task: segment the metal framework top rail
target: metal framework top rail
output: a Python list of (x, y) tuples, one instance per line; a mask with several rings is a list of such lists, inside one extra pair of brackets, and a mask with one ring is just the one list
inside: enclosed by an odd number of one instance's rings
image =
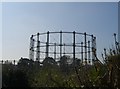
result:
[[(69, 35), (69, 33), (73, 34), (75, 32), (75, 34), (78, 34), (85, 35), (86, 32), (83, 33), (73, 31), (73, 32), (60, 31), (58, 32), (51, 32), (47, 31), (49, 32), (44, 33), (46, 32), (42, 33), (39, 33), (39, 35), (44, 35), (48, 33), (51, 34), (59, 33), (57, 34), (61, 33), (65, 34), (63, 33), (68, 33)], [(92, 36), (94, 35), (86, 34), (88, 36)], [(37, 36), (37, 34), (36, 34), (32, 36)]]

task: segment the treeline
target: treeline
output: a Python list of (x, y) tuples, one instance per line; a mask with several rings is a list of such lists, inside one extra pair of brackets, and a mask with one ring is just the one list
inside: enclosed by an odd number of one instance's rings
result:
[(33, 61), (25, 58), (20, 59), (18, 63), (18, 65), (10, 64), (3, 64), (2, 69), (2, 85), (3, 89), (5, 87), (67, 87), (71, 88), (74, 87), (85, 88), (89, 87), (90, 89), (98, 87), (101, 89), (104, 88), (112, 88), (117, 89), (118, 86), (119, 88), (120, 79), (119, 74), (120, 76), (120, 55), (111, 55), (113, 56), (108, 56), (108, 58), (106, 61), (106, 63), (102, 64), (98, 62), (96, 62), (92, 65), (84, 65), (79, 62), (78, 61), (76, 66), (73, 65), (73, 63), (69, 64), (65, 61), (68, 58), (65, 56), (62, 58), (65, 60), (61, 60), (59, 63), (59, 64), (52, 58), (47, 58), (43, 61), (43, 65), (41, 65), (41, 63), (37, 61)]
[[(77, 62), (73, 62), (73, 60), (71, 63), (67, 61), (71, 58), (68, 56), (62, 56), (60, 61), (58, 61), (56, 62), (53, 58), (49, 57), (44, 59), (42, 63), (41, 63), (38, 61), (37, 61), (30, 60), (26, 58), (21, 58), (19, 61), (17, 65), (7, 62), (2, 65), (2, 86), (5, 87), (37, 87), (56, 86), (56, 87), (59, 86), (63, 87), (64, 86), (59, 83), (63, 81), (62, 77), (64, 77), (68, 75), (68, 74), (73, 72), (74, 74), (74, 65), (76, 65), (78, 68), (81, 64), (80, 60), (76, 58), (75, 61)], [(55, 79), (52, 79), (51, 75), (52, 76), (53, 76), (59, 79), (59, 81)], [(49, 85), (51, 83), (47, 83), (48, 80), (48, 82), (53, 81), (53, 84)], [(73, 64), (74, 63), (75, 63), (77, 64)], [(46, 79), (49, 78), (51, 79)], [(55, 85), (56, 84), (58, 85)]]

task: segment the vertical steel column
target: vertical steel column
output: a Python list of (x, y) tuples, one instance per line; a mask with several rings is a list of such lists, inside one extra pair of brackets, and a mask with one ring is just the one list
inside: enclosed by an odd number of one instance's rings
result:
[(31, 46), (32, 50), (32, 54), (31, 57), (32, 55), (32, 60), (34, 60), (34, 41), (36, 40), (32, 39), (32, 48)]
[(87, 46), (86, 35), (86, 31), (84, 34), (84, 42), (85, 46), (84, 44), (85, 51), (84, 49), (85, 53), (85, 64), (87, 64)]
[(97, 58), (96, 47), (96, 37), (94, 37), (94, 50), (95, 60)]
[(96, 60), (97, 57), (96, 52), (96, 37), (93, 37), (93, 46), (92, 50), (93, 54), (93, 60)]
[(37, 33), (37, 48), (36, 57), (36, 61), (39, 61), (40, 59), (40, 44), (39, 37), (39, 33)]
[(33, 34), (30, 38), (30, 48), (29, 52), (30, 50), (29, 54), (29, 58), (30, 60), (34, 60), (34, 43)]
[(89, 65), (91, 61), (90, 60), (90, 41), (88, 41), (88, 55)]
[(60, 59), (62, 56), (62, 31), (60, 31)]
[(29, 55), (29, 59), (32, 59), (32, 55), (31, 57), (32, 53), (32, 44), (33, 34), (30, 38), (30, 44)]
[(54, 60), (56, 60), (56, 43), (54, 43)]
[(64, 49), (63, 53), (65, 56), (65, 43), (64, 46), (63, 44), (64, 48), (63, 51)]
[(81, 60), (83, 64), (83, 42), (81, 42)]
[(91, 38), (92, 36), (92, 64), (94, 60), (95, 59), (94, 56), (94, 38), (92, 34)]
[(49, 30), (47, 33), (47, 37), (46, 48), (46, 58), (49, 57)]
[(73, 55), (74, 65), (75, 67), (75, 30), (73, 33)]

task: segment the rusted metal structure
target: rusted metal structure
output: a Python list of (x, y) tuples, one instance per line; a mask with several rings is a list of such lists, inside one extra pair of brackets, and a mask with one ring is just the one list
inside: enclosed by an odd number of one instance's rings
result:
[[(30, 46), (29, 55), (29, 59), (36, 61), (40, 61), (46, 58), (47, 57), (52, 57), (56, 60), (61, 58), (64, 55), (68, 55), (72, 57), (74, 61), (77, 58), (81, 60), (82, 63), (87, 63), (91, 64), (94, 59), (95, 61), (96, 51), (96, 37), (92, 35), (85, 33), (87, 32), (82, 33), (76, 32), (75, 31), (71, 32), (62, 32), (64, 31), (56, 32), (49, 32), (49, 31), (45, 33), (38, 33), (34, 35), (33, 34), (30, 38)], [(68, 37), (68, 38), (66, 37), (67, 35)]]

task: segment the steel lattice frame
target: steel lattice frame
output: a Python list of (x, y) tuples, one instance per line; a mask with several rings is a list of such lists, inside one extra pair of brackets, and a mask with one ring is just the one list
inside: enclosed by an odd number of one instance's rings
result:
[[(64, 31), (56, 32), (49, 32), (49, 31), (45, 33), (38, 33), (34, 35), (33, 34), (30, 38), (30, 42), (29, 59), (30, 59), (38, 61), (45, 59), (47, 57), (51, 57), (50, 55), (54, 55), (52, 56), (54, 59), (57, 59), (56, 55), (57, 57), (59, 54), (59, 58), (63, 57), (62, 56), (67, 54), (72, 55), (73, 59), (77, 58), (81, 60), (82, 64), (83, 62), (86, 63), (93, 63), (91, 62), (97, 58), (95, 58), (96, 52), (96, 37), (92, 35), (85, 33), (87, 32), (83, 33), (75, 32), (76, 31), (70, 32), (62, 32)], [(71, 34), (73, 38), (69, 39), (73, 41), (70, 43), (69, 44), (64, 41), (63, 43), (63, 39), (66, 39), (63, 37), (63, 33), (65, 35)], [(55, 35), (56, 34), (58, 35), (55, 37), (57, 40), (57, 42), (50, 42), (50, 40), (54, 39), (51, 36), (51, 35)], [(68, 52), (64, 51), (67, 50), (64, 48), (68, 47), (72, 48), (72, 50)], [(75, 40), (77, 39), (76, 35), (77, 35), (82, 38), (77, 41)], [(42, 39), (41, 35), (42, 36), (45, 38), (43, 42), (41, 39)], [(53, 50), (54, 48), (54, 51), (52, 51), (50, 50), (51, 46)], [(79, 47), (79, 53), (76, 49), (76, 48), (78, 49)], [(79, 55), (79, 57), (77, 56), (75, 55)], [(44, 49), (42, 52), (43, 47)], [(42, 54), (42, 58), (41, 56)], [(43, 56), (44, 54), (44, 58)], [(57, 50), (58, 49), (60, 50)]]

